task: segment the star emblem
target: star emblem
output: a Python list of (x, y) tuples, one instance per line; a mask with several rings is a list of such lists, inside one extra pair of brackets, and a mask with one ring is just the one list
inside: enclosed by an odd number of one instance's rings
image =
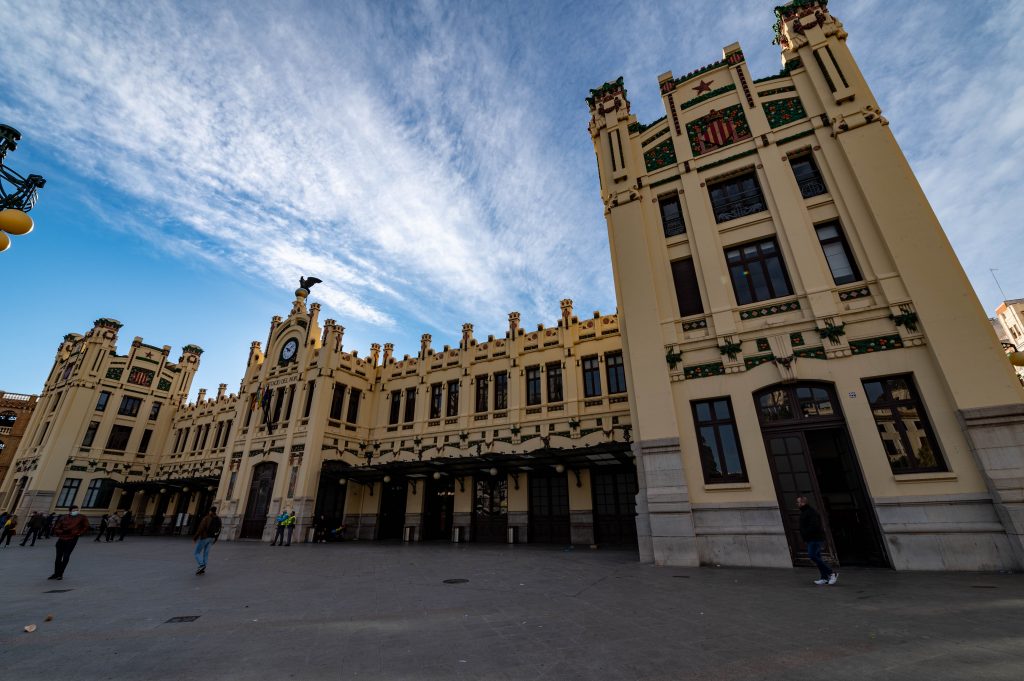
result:
[(711, 84), (715, 81), (711, 80), (706, 82), (702, 79), (697, 87), (692, 89), (699, 95), (705, 92), (710, 92)]
[(147, 351), (146, 353), (146, 357), (148, 358), (152, 358), (153, 354), (151, 351)]

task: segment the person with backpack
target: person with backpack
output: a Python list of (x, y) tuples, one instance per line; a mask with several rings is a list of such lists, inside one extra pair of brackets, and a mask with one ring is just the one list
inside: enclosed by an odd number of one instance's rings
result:
[(204, 574), (206, 570), (210, 547), (217, 540), (222, 526), (220, 518), (216, 515), (216, 508), (211, 508), (201, 521), (193, 538), (195, 543), (194, 554), (198, 567), (195, 574), (200, 575)]

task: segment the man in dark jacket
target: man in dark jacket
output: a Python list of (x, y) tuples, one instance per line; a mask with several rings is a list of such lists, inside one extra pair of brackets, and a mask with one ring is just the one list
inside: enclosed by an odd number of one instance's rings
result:
[(119, 536), (118, 541), (123, 541), (127, 533), (131, 528), (134, 521), (133, 515), (130, 510), (127, 510), (121, 519)]
[(797, 502), (800, 509), (800, 529), (801, 537), (806, 543), (809, 557), (818, 567), (821, 577), (813, 582), (818, 585), (833, 585), (837, 582), (838, 574), (828, 566), (821, 556), (826, 537), (820, 516), (814, 508), (809, 505), (807, 497), (799, 495)]
[(218, 538), (221, 528), (221, 521), (216, 512), (216, 508), (211, 508), (207, 514), (200, 522), (193, 538), (195, 543), (194, 554), (198, 567), (196, 574), (201, 575), (205, 573), (210, 547)]
[(45, 518), (41, 513), (33, 512), (27, 524), (27, 531), (20, 546), (25, 546), (31, 536), (31, 546), (34, 546), (36, 540), (44, 528)]
[(53, 532), (57, 535), (55, 568), (54, 572), (48, 579), (62, 580), (64, 572), (68, 564), (70, 556), (76, 545), (79, 537), (89, 531), (90, 527), (88, 519), (79, 514), (78, 507), (73, 505), (69, 510), (69, 514), (61, 517), (56, 521)]

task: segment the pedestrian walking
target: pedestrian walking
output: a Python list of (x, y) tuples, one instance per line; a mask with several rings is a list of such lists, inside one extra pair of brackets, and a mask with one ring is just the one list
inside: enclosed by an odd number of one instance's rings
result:
[(79, 537), (89, 531), (90, 526), (87, 518), (79, 513), (78, 506), (72, 505), (68, 514), (59, 518), (54, 525), (54, 533), (57, 537), (56, 548), (56, 555), (54, 572), (48, 579), (62, 580), (72, 552), (76, 545)]
[(16, 514), (11, 514), (6, 520), (0, 533), (0, 545), (9, 546), (11, 538), (16, 532), (18, 524), (18, 518)]
[(801, 537), (807, 545), (809, 558), (818, 566), (820, 578), (813, 582), (817, 585), (834, 585), (838, 579), (838, 573), (829, 567), (822, 557), (822, 553), (826, 537), (819, 513), (809, 504), (806, 496), (798, 496), (797, 501), (800, 512), (800, 529)]
[(47, 516), (45, 523), (45, 531), (44, 538), (48, 539), (52, 536), (55, 523), (57, 519), (57, 515), (52, 512)]
[(33, 512), (26, 526), (27, 530), (21, 543), (21, 546), (25, 546), (31, 536), (31, 546), (34, 546), (36, 540), (44, 528), (45, 522), (45, 518), (41, 513)]
[(134, 520), (133, 516), (130, 510), (127, 510), (121, 518), (120, 525), (120, 529), (118, 541), (123, 541)]
[(218, 539), (221, 528), (221, 521), (216, 512), (216, 508), (212, 507), (200, 522), (193, 539), (195, 543), (194, 555), (198, 565), (196, 575), (203, 575), (206, 569), (211, 545)]
[(296, 516), (294, 511), (291, 511), (289, 515), (284, 522), (287, 533), (287, 539), (286, 546), (290, 546), (296, 522)]
[(105, 536), (108, 525), (109, 520), (109, 514), (103, 514), (101, 517), (100, 523), (95, 541), (98, 542)]
[(284, 545), (284, 537), (286, 529), (285, 523), (289, 516), (287, 512), (282, 511), (275, 519), (275, 536), (271, 543), (271, 546), (279, 545)]
[(121, 518), (116, 510), (115, 513), (110, 516), (108, 520), (108, 524), (106, 536), (106, 542), (112, 542), (115, 536), (118, 532), (120, 528)]

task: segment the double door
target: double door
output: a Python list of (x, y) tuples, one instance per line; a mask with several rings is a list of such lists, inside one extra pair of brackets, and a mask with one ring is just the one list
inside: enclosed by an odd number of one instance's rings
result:
[(265, 528), (278, 464), (271, 462), (265, 462), (254, 467), (240, 535), (244, 539), (261, 539)]

